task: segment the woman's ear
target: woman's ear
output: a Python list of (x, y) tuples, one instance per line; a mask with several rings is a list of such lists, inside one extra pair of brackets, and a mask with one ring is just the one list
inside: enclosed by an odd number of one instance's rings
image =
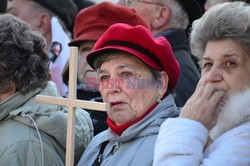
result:
[(5, 90), (1, 93), (0, 94), (0, 101), (2, 101), (6, 99), (6, 98), (10, 96), (16, 92), (16, 88), (15, 84), (11, 81), (8, 87), (9, 88)]
[(160, 73), (160, 77), (161, 85), (158, 89), (158, 93), (160, 97), (161, 99), (167, 91), (168, 88), (169, 78), (166, 72), (165, 71), (161, 71)]
[(164, 7), (159, 7), (158, 11), (156, 12), (158, 13), (154, 20), (153, 20), (151, 24), (152, 28), (152, 29), (156, 30), (162, 28), (162, 27), (166, 27), (166, 24), (167, 26), (170, 19), (170, 16), (171, 12), (169, 8), (166, 6), (162, 6)]

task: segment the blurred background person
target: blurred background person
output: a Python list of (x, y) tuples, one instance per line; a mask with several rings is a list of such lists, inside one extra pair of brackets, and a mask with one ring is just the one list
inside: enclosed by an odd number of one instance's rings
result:
[(0, 13), (5, 13), (7, 10), (7, 6), (8, 0), (1, 0), (0, 7)]
[(156, 37), (162, 36), (166, 38), (170, 43), (172, 47), (174, 54), (180, 65), (181, 72), (179, 81), (176, 87), (173, 92), (175, 96), (176, 105), (180, 107), (184, 105), (189, 97), (193, 94), (198, 81), (200, 77), (200, 74), (198, 68), (195, 64), (191, 54), (189, 50), (189, 46), (188, 42), (187, 33), (185, 33), (189, 31), (189, 26), (195, 19), (199, 18), (202, 14), (202, 10), (199, 4), (196, 0), (153, 0), (124, 0), (124, 2), (119, 2), (136, 10), (142, 15), (149, 24), (153, 33), (154, 33)]
[[(87, 64), (86, 58), (87, 54), (92, 50), (95, 43), (101, 36), (112, 24), (120, 22), (121, 23), (126, 23), (132, 25), (142, 25), (148, 28), (150, 27), (143, 18), (133, 9), (126, 7), (114, 4), (110, 2), (103, 2), (85, 9), (81, 10), (76, 17), (74, 28), (74, 39), (68, 44), (71, 46), (75, 46), (79, 47), (78, 67), (77, 76), (77, 98), (83, 100), (102, 101), (102, 99), (99, 91), (97, 85), (98, 84), (96, 71)], [(88, 110), (92, 119), (94, 127), (94, 131), (95, 135), (99, 133), (108, 128), (106, 121), (107, 120), (107, 116), (106, 112)], [(69, 68), (67, 63), (63, 76), (63, 79), (66, 84), (68, 84), (69, 74)]]
[(76, 5), (78, 9), (78, 12), (83, 9), (87, 7), (89, 7), (95, 4), (96, 3), (90, 0), (74, 0), (74, 2)]
[(249, 101), (250, 91), (250, 17), (250, 6), (242, 2), (236, 2), (232, 3), (226, 2), (214, 6), (207, 11), (202, 18), (195, 21), (192, 28), (191, 37), (191, 51), (200, 58), (202, 68), (201, 77), (195, 92), (182, 109), (179, 118), (172, 119), (172, 118), (167, 119), (162, 125), (156, 142), (154, 164), (156, 166), (175, 165), (179, 166), (188, 165), (198, 165), (209, 166), (213, 165), (228, 166), (249, 166), (250, 162), (250, 105)]
[[(50, 76), (49, 65), (49, 59), (45, 49), (45, 41), (41, 34), (34, 30), (26, 23), (13, 15), (6, 14), (0, 16), (0, 133), (1, 131), (0, 140), (0, 165), (3, 166), (15, 165), (24, 166), (30, 165), (35, 166), (51, 165), (64, 166), (66, 142), (67, 117), (67, 108), (62, 106), (41, 104), (37, 103), (35, 99), (36, 95), (46, 95), (59, 97), (55, 84), (48, 80)], [(93, 128), (90, 116), (87, 112), (77, 108), (76, 115), (76, 120), (75, 161), (77, 162), (93, 135)]]
[[(202, 13), (206, 12), (205, 11), (204, 6), (206, 2), (206, 0), (197, 0), (197, 1), (199, 4), (202, 10)], [(190, 26), (191, 26), (191, 25), (190, 24)]]
[(62, 78), (62, 73), (63, 69), (69, 58), (69, 48), (68, 44), (71, 40), (70, 35), (71, 30), (72, 32), (74, 18), (77, 12), (77, 8), (73, 1), (74, 0), (9, 0), (8, 7), (8, 12), (16, 16), (29, 23), (33, 28), (41, 33), (45, 37), (46, 41), (46, 49), (49, 54), (50, 62), (51, 80), (57, 84), (61, 97), (67, 92), (67, 86), (63, 83)]

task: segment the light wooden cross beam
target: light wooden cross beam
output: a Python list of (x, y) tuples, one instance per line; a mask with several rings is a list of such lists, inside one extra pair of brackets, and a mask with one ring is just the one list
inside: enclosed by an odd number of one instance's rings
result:
[(75, 138), (75, 122), (76, 108), (79, 107), (77, 108), (89, 109), (99, 111), (106, 111), (109, 107), (110, 106), (106, 103), (88, 101), (78, 100), (76, 98), (76, 90), (77, 78), (78, 52), (78, 48), (76, 47), (70, 47), (70, 51), (69, 70), (69, 94), (67, 99), (65, 98), (54, 97), (41, 95), (37, 95), (36, 98), (37, 102), (49, 104), (67, 106), (68, 108), (68, 113), (67, 132), (66, 153), (66, 160), (65, 165), (68, 166), (73, 166), (74, 164), (74, 160)]

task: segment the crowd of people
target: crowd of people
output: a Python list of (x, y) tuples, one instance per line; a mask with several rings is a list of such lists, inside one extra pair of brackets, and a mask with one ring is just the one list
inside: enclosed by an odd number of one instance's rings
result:
[(45, 95), (57, 97), (68, 97), (69, 71), (69, 51), (71, 46), (78, 47), (77, 78), (77, 99), (108, 103), (110, 107), (106, 112), (76, 108), (74, 163), (79, 166), (130, 166), (140, 165), (147, 166), (172, 165), (181, 166), (186, 165), (193, 166), (197, 165), (210, 166), (214, 165), (227, 166), (250, 166), (250, 107), (249, 103), (250, 93), (250, 4), (237, 0), (226, 0), (220, 1), (208, 0), (118, 0), (117, 4), (109, 2), (94, 3), (90, 0), (3, 0), (0, 4), (0, 132), (0, 165), (20, 166), (33, 165), (43, 166), (48, 165), (65, 165), (68, 108), (58, 105), (41, 104), (36, 101), (36, 95)]

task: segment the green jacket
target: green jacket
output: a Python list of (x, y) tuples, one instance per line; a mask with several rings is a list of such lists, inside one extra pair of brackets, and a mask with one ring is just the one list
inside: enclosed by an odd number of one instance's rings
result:
[[(24, 166), (28, 165), (37, 166), (42, 166), (42, 159), (45, 166), (49, 165), (58, 166), (64, 165), (65, 158), (67, 119), (67, 108), (61, 106), (42, 104), (38, 104), (35, 100), (35, 96), (39, 94), (53, 96), (58, 96), (57, 90), (54, 83), (48, 82), (45, 88), (39, 88), (24, 95), (23, 95), (18, 92), (8, 98), (0, 103), (0, 165), (13, 166), (11, 165), (20, 166)], [(76, 114), (76, 124), (75, 129), (76, 133), (75, 140), (75, 161), (77, 162), (93, 135), (93, 128), (90, 116), (87, 112), (81, 109), (77, 109)], [(39, 132), (38, 131), (35, 126), (38, 126)], [(39, 135), (42, 137), (40, 141)]]

